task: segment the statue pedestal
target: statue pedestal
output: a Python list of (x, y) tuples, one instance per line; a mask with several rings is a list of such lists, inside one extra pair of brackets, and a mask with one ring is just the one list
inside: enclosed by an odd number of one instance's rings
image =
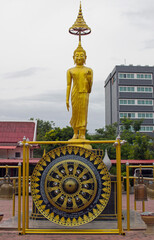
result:
[[(68, 143), (69, 141), (73, 142), (72, 144), (68, 144), (68, 146), (73, 146), (85, 148), (89, 150), (92, 150), (92, 147), (89, 143), (91, 142), (89, 140), (83, 139), (71, 139), (69, 140), (68, 139)], [(83, 143), (78, 143), (81, 142)]]

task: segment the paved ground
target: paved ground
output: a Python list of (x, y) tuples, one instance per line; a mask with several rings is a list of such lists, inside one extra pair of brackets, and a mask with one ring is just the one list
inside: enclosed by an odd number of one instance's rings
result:
[[(149, 240), (154, 240), (154, 235), (146, 235), (144, 230), (126, 232), (126, 236), (112, 235), (61, 235), (44, 235), (46, 234), (40, 235), (35, 234), (31, 235), (19, 236), (17, 232), (15, 231), (5, 231), (0, 229), (0, 240), (7, 240), (11, 239), (22, 240), (42, 240), (46, 239), (57, 240), (75, 240), (79, 239), (84, 240), (90, 240), (94, 239), (111, 240), (123, 239), (130, 240), (144, 240), (142, 239)], [(8, 200), (4, 201), (0, 200), (0, 213), (4, 213), (4, 217), (1, 223), (2, 223), (8, 219), (12, 216), (12, 201)], [(154, 201), (150, 200), (147, 201), (149, 202), (145, 202), (145, 211), (150, 211), (154, 212)], [(134, 210), (134, 203), (133, 199), (134, 199), (133, 195), (131, 193), (130, 198), (130, 209)], [(126, 196), (127, 195), (123, 194), (123, 199), (122, 203), (123, 205), (123, 209), (126, 209)], [(142, 208), (141, 202), (137, 202), (137, 208), (138, 212), (141, 212)], [(16, 215), (17, 213), (17, 200), (16, 202)], [(30, 201), (30, 206), (31, 204), (31, 199)]]
[(0, 240), (40, 240), (48, 239), (55, 240), (79, 240), (77, 239), (84, 240), (121, 240), (119, 239), (128, 240), (152, 240), (154, 239), (154, 235), (147, 235), (142, 231), (134, 231), (128, 232), (127, 231), (126, 236), (112, 235), (35, 235), (30, 235), (20, 236), (16, 233), (18, 232), (7, 232), (1, 231), (0, 234)]

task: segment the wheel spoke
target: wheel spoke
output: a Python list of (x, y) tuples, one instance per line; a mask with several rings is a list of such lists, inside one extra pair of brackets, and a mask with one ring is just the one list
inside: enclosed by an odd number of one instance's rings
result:
[(73, 205), (73, 209), (77, 208), (76, 200), (73, 198), (72, 199)]
[(79, 197), (82, 201), (84, 205), (87, 201), (87, 199), (85, 199), (81, 194)]
[(65, 163), (63, 165), (65, 169), (66, 175), (69, 175), (68, 165), (69, 164)]
[(80, 178), (89, 171), (87, 170), (89, 169), (84, 168), (84, 169), (79, 176)]
[(51, 191), (57, 190), (57, 186), (55, 187), (49, 187), (47, 188), (48, 192), (53, 192)]
[(61, 194), (60, 192), (57, 196), (52, 198), (52, 199), (55, 203), (61, 195)]
[(76, 173), (76, 171), (79, 165), (78, 163), (74, 163), (73, 175), (77, 174)]
[(66, 208), (67, 204), (67, 200), (68, 200), (66, 196), (62, 205), (63, 208)]
[(91, 195), (92, 195), (94, 191), (93, 190), (85, 189), (84, 187), (84, 192), (86, 192), (90, 194)]
[(54, 178), (50, 176), (48, 176), (47, 180), (50, 181), (56, 182), (59, 183), (60, 182), (59, 179)]
[(85, 181), (83, 181), (84, 184), (93, 183), (94, 183), (94, 179), (92, 178), (90, 179), (89, 179)]
[(63, 175), (59, 170), (57, 167), (54, 171), (56, 173), (61, 177), (63, 177)]

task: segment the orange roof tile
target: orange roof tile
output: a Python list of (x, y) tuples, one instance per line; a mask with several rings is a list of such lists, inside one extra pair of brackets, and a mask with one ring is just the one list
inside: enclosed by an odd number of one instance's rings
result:
[(17, 143), (18, 141), (22, 141), (24, 136), (27, 138), (29, 138), (30, 141), (32, 141), (36, 140), (36, 122), (34, 121), (0, 121), (0, 143)]

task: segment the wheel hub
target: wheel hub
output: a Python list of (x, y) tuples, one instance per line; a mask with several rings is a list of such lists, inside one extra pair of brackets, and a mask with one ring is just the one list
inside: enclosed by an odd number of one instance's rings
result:
[(63, 183), (62, 186), (64, 191), (68, 194), (72, 194), (76, 193), (77, 189), (78, 191), (79, 185), (79, 184), (76, 179), (72, 178), (66, 178)]

